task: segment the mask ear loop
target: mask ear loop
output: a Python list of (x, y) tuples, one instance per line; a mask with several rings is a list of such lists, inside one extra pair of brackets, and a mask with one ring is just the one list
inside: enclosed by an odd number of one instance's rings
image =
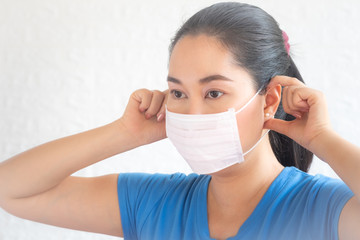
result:
[(249, 150), (244, 153), (243, 152), (243, 156), (244, 156), (254, 149), (261, 141), (265, 136), (266, 135), (269, 133), (270, 129), (268, 129), (262, 136), (258, 141), (259, 142), (256, 142), (254, 146), (249, 149)]
[[(240, 112), (250, 104), (256, 97), (261, 91), (264, 88), (260, 88), (252, 98), (242, 107), (237, 111), (236, 110), (236, 114)], [(243, 156), (244, 156), (254, 149), (268, 133), (269, 133), (270, 129), (268, 129), (255, 144), (254, 146), (249, 149), (249, 150), (244, 153), (243, 152)]]
[(252, 98), (243, 106), (237, 111), (234, 113), (236, 114), (240, 112), (248, 106), (257, 96), (261, 91), (262, 89), (261, 87)]

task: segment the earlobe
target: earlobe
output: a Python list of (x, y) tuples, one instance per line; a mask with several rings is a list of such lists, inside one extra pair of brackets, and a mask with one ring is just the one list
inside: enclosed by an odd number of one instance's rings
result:
[(266, 114), (265, 112), (265, 118), (266, 120), (270, 118), (273, 118), (275, 116), (267, 112)]
[(273, 86), (270, 88), (268, 88), (265, 96), (265, 100), (264, 115), (265, 121), (266, 121), (271, 118), (273, 118), (276, 112), (281, 100), (281, 91), (282, 89), (280, 84)]

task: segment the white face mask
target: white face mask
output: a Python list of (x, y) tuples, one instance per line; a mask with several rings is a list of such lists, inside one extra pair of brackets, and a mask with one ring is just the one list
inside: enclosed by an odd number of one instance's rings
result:
[(211, 114), (182, 114), (170, 112), (166, 109), (166, 132), (167, 136), (174, 145), (178, 151), (187, 162), (195, 173), (202, 174), (207, 174), (219, 171), (237, 163), (243, 162), (246, 154), (256, 147), (256, 146), (268, 132), (268, 130), (251, 149), (244, 153), (242, 149), (237, 126), (236, 114), (240, 112), (252, 102), (259, 93), (259, 90), (242, 108), (235, 112), (233, 107), (226, 112)]

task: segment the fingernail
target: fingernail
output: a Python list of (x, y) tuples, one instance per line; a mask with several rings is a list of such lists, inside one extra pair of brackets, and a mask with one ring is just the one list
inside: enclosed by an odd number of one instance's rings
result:
[(164, 114), (162, 113), (160, 113), (157, 117), (157, 121), (161, 121), (163, 118)]

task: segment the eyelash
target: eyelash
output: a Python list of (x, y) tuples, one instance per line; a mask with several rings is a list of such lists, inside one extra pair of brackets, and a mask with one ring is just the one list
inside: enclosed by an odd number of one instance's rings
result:
[(180, 97), (176, 97), (176, 93), (181, 93), (182, 95), (186, 95), (185, 94), (178, 90), (171, 90), (170, 93), (175, 99), (182, 99), (182, 97), (178, 98)]
[[(217, 90), (212, 90), (208, 91), (205, 95), (207, 98), (212, 99), (217, 99), (221, 97), (224, 93), (224, 92)], [(170, 94), (172, 94), (175, 99), (181, 99), (185, 97), (176, 97), (175, 94), (180, 93), (183, 95), (185, 95), (185, 94), (178, 90), (172, 90), (171, 89)], [(220, 94), (220, 96), (214, 98), (212, 97), (208, 97), (209, 94), (213, 92), (221, 93)]]
[(215, 92), (220, 93), (220, 96), (213, 98), (214, 97), (209, 97), (207, 98), (213, 99), (217, 99), (221, 97), (224, 93), (222, 91), (216, 90), (211, 90), (207, 92), (205, 96), (208, 96), (210, 93)]

